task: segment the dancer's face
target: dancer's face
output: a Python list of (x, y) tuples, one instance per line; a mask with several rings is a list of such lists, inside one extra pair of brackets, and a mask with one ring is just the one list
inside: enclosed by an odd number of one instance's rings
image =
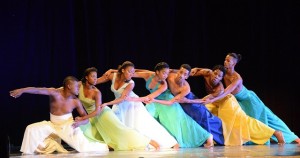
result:
[(125, 80), (131, 80), (131, 79), (135, 72), (135, 68), (133, 66), (130, 66), (126, 67), (126, 68), (122, 70), (123, 74), (124, 74)]
[(97, 72), (93, 71), (89, 73), (88, 76), (85, 77), (87, 82), (91, 85), (96, 85), (97, 79)]
[(76, 81), (71, 81), (68, 85), (68, 87), (70, 91), (73, 95), (78, 95), (79, 93), (79, 83)]
[(224, 62), (224, 66), (226, 69), (234, 67), (236, 63), (236, 59), (233, 57), (229, 55), (227, 55)]
[(168, 77), (169, 73), (169, 68), (164, 68), (162, 69), (158, 71), (157, 70), (157, 75), (160, 80), (164, 80)]
[(177, 71), (177, 74), (176, 79), (181, 80), (179, 81), (186, 80), (189, 76), (189, 71), (186, 69), (182, 67), (178, 70), (180, 71)]
[(220, 82), (222, 81), (220, 80), (222, 80), (224, 75), (223, 71), (222, 71), (218, 69), (216, 69), (215, 71), (214, 69), (211, 79), (212, 83), (216, 85), (217, 84)]

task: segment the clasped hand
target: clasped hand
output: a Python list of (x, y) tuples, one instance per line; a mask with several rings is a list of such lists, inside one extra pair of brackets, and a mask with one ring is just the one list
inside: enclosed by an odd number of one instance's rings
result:
[(82, 117), (77, 116), (74, 121), (72, 125), (73, 128), (75, 128), (79, 127), (82, 123), (83, 120)]

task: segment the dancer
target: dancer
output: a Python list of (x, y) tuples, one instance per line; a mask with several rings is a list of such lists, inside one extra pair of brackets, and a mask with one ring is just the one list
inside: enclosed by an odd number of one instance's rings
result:
[[(300, 144), (300, 140), (298, 136), (293, 133), (285, 123), (268, 108), (253, 91), (249, 90), (244, 86), (242, 78), (239, 73), (235, 71), (235, 67), (240, 60), (242, 59), (242, 55), (234, 53), (228, 53), (226, 57), (224, 62), (224, 66), (226, 69), (226, 73), (224, 77), (224, 81), (226, 88), (223, 94), (218, 97), (223, 97), (230, 93), (234, 95), (239, 103), (239, 104), (246, 114), (254, 118), (259, 120), (275, 130), (282, 131), (286, 143), (290, 143), (295, 142)], [(272, 137), (273, 140), (278, 141), (275, 137)], [(216, 97), (213, 101), (218, 99)]]
[[(151, 144), (154, 148), (158, 149), (163, 148), (179, 148), (178, 144), (175, 138), (169, 134), (167, 130), (156, 121), (148, 112), (142, 102), (138, 102), (128, 101), (125, 100), (127, 96), (134, 97), (138, 97), (132, 90), (134, 87), (134, 82), (131, 78), (135, 71), (133, 63), (129, 61), (125, 61), (119, 68), (117, 74), (112, 71), (108, 70), (111, 73), (106, 73), (101, 77), (97, 79), (97, 84), (102, 83), (109, 81), (112, 82), (111, 86), (111, 90), (115, 96), (115, 100), (104, 103), (100, 106), (105, 107), (109, 105), (113, 105), (112, 109), (119, 119), (127, 126), (131, 128), (135, 129), (140, 133), (148, 137), (157, 142), (157, 144)], [(85, 118), (90, 117), (97, 114), (97, 112), (91, 113)]]
[(15, 98), (19, 97), (24, 93), (36, 94), (45, 95), (49, 95), (50, 99), (50, 121), (44, 121), (36, 123), (31, 124), (27, 126), (24, 135), (20, 151), (25, 154), (44, 153), (51, 153), (55, 151), (62, 152), (69, 152), (60, 145), (60, 139), (67, 143), (70, 147), (74, 148), (76, 151), (81, 152), (100, 151), (104, 152), (108, 151), (108, 147), (106, 144), (98, 142), (90, 142), (83, 134), (79, 127), (81, 125), (86, 124), (89, 120), (74, 122), (72, 114), (72, 110), (76, 109), (80, 116), (85, 116), (86, 113), (81, 103), (77, 97), (78, 93), (78, 81), (75, 77), (69, 76), (64, 79), (63, 84), (63, 88), (47, 88), (29, 87), (25, 88), (17, 89), (10, 91), (10, 95)]
[[(271, 137), (273, 135), (278, 139), (278, 143), (283, 144), (285, 143), (282, 132), (274, 130), (258, 120), (248, 116), (241, 108), (233, 95), (229, 94), (228, 95), (215, 101), (210, 104), (218, 108), (217, 115), (222, 121), (225, 145), (233, 146), (237, 145), (241, 145), (249, 141), (255, 142), (257, 144), (263, 144), (267, 142)], [(201, 69), (199, 73), (203, 76), (205, 81), (205, 85), (208, 95), (201, 99), (188, 100), (186, 99), (181, 102), (202, 103), (207, 100), (211, 100), (220, 95), (224, 92), (224, 88), (221, 81), (225, 73), (225, 68), (221, 65), (216, 65), (212, 70), (208, 69)]]
[[(219, 145), (224, 145), (224, 139), (223, 134), (222, 123), (221, 119), (216, 116), (215, 116), (206, 108), (204, 104), (198, 103), (180, 103), (185, 113), (189, 115), (191, 117), (201, 126), (206, 130), (213, 135), (213, 138), (215, 142)], [(173, 104), (175, 100), (179, 100), (184, 97), (185, 97), (189, 99), (198, 99), (191, 91), (191, 89), (189, 83), (185, 80), (189, 77), (191, 70), (191, 66), (188, 64), (182, 64), (179, 70), (177, 70), (173, 69), (169, 74), (167, 78), (167, 80), (168, 86), (171, 92), (174, 96), (175, 97), (168, 102), (165, 102), (165, 104)]]
[[(186, 148), (189, 147), (198, 147), (204, 144), (205, 147), (213, 147), (213, 136), (198, 124), (189, 116), (184, 112), (180, 104), (176, 103), (170, 105), (162, 104), (157, 102), (147, 103), (146, 107), (153, 117), (159, 121), (176, 139), (179, 143), (180, 147)], [(144, 78), (146, 82), (146, 87), (150, 92), (150, 94), (146, 96), (134, 100), (138, 101), (142, 101), (146, 102), (153, 99), (162, 100), (170, 100), (175, 97), (171, 93), (169, 89), (167, 89), (168, 86), (166, 80), (169, 74), (169, 66), (166, 62), (161, 62), (156, 65), (154, 70), (155, 72), (147, 70), (148, 71), (135, 72), (134, 77)]]
[[(85, 69), (81, 85), (79, 91), (79, 98), (88, 113), (95, 116), (89, 119), (92, 125), (92, 132), (89, 133), (88, 137), (93, 138), (95, 133), (101, 135), (105, 142), (107, 144), (115, 150), (129, 150), (142, 149), (146, 149), (149, 143), (155, 146), (155, 142), (149, 138), (139, 133), (135, 130), (124, 125), (113, 112), (110, 107), (106, 106), (102, 108), (101, 106), (102, 100), (101, 101), (102, 96), (100, 90), (95, 87), (97, 80), (97, 69), (93, 67)], [(75, 121), (76, 120), (82, 120), (85, 118), (80, 117), (76, 117)]]

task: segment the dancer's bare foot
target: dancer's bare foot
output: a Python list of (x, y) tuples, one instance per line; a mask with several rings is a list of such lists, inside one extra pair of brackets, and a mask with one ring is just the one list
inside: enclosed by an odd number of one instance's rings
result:
[(157, 141), (151, 140), (149, 144), (153, 146), (155, 149), (155, 150), (159, 150), (160, 149), (160, 145), (156, 142)]
[(178, 143), (176, 144), (171, 148), (175, 149), (179, 149), (179, 144)]
[(108, 144), (109, 151), (114, 151), (114, 149), (110, 146)]
[(285, 142), (283, 135), (281, 131), (276, 131), (275, 130), (274, 135), (277, 139), (278, 140), (278, 144), (282, 145), (286, 143)]
[(298, 138), (294, 140), (297, 144), (300, 144), (300, 138)]
[(214, 136), (210, 134), (209, 138), (206, 140), (206, 144), (204, 144), (205, 149), (206, 148), (209, 148), (214, 146), (213, 137)]

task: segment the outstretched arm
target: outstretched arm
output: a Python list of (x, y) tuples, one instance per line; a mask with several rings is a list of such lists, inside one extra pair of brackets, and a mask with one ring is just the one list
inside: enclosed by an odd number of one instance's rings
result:
[(34, 94), (47, 95), (53, 95), (58, 92), (57, 91), (55, 88), (45, 88), (31, 87), (28, 87), (24, 88), (17, 89), (10, 91), (10, 96), (15, 97), (13, 98), (18, 98), (20, 96), (24, 93)]
[(205, 76), (213, 70), (206, 68), (200, 68), (196, 67), (192, 69), (190, 75), (191, 76)]
[(189, 99), (185, 97), (184, 98), (178, 99), (176, 99), (176, 102), (181, 103), (201, 103), (205, 102), (201, 99)]
[[(107, 82), (107, 81), (112, 79), (111, 74), (116, 73), (119, 71), (116, 69), (110, 69), (106, 71), (102, 76), (97, 79), (97, 83), (95, 84), (99, 84)], [(138, 77), (143, 78), (143, 75), (150, 73), (154, 73), (152, 71), (144, 69), (135, 69), (135, 72), (140, 74), (134, 74), (133, 78), (134, 77)]]
[(129, 101), (142, 102), (144, 102), (145, 103), (150, 101), (150, 97), (149, 99), (146, 95), (145, 97), (126, 97), (126, 100)]
[(133, 76), (133, 77), (138, 78), (144, 78), (142, 79), (147, 80), (153, 73), (154, 75), (154, 72), (149, 70), (139, 69), (139, 71), (136, 70)]
[(177, 101), (173, 98), (174, 99), (168, 100), (161, 100), (155, 99), (151, 100), (151, 102), (155, 102), (165, 105), (169, 105), (169, 106), (173, 104), (173, 103)]
[(155, 98), (165, 91), (167, 88), (167, 82), (165, 81), (161, 81), (163, 82), (157, 90), (151, 93), (146, 96), (137, 98), (136, 99), (134, 98), (130, 98), (126, 100), (135, 101), (141, 101), (145, 103), (146, 104), (153, 102), (157, 102), (163, 104), (170, 105), (174, 103), (176, 101), (174, 100), (169, 100), (171, 101), (163, 100), (155, 100)]
[(111, 74), (116, 73), (117, 73), (117, 70), (115, 69), (110, 69), (106, 71), (101, 77), (97, 78), (97, 80), (96, 84), (99, 84), (104, 83), (110, 80), (111, 80), (113, 75)]
[(152, 71), (145, 69), (135, 69), (135, 72), (147, 72), (152, 73), (154, 71)]

